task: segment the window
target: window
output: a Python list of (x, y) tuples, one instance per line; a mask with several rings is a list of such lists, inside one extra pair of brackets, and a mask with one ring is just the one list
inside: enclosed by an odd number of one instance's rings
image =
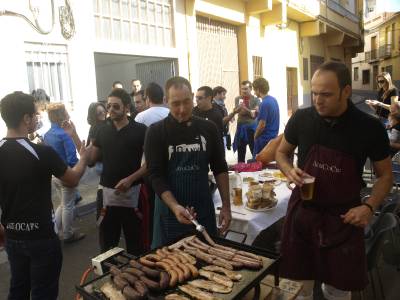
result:
[(303, 80), (309, 80), (309, 72), (308, 67), (309, 69), (308, 62), (308, 58), (303, 58)]
[(172, 7), (171, 0), (93, 0), (94, 16), (96, 35), (97, 39), (122, 41), (132, 43), (153, 45), (157, 46), (174, 47), (173, 37), (172, 20)]
[(370, 70), (363, 70), (362, 73), (362, 83), (365, 84), (369, 84), (370, 82)]
[(324, 57), (315, 55), (310, 55), (310, 60), (311, 76), (313, 75), (315, 71), (320, 65), (324, 63)]
[(354, 67), (353, 70), (353, 79), (354, 81), (358, 81), (359, 79), (359, 69), (358, 67)]
[(31, 43), (25, 43), (25, 50), (27, 71), (29, 88), (30, 92), (39, 88), (44, 89), (49, 96), (51, 101), (62, 102), (72, 102), (71, 93), (68, 60), (67, 47), (62, 45), (47, 45)]
[(262, 57), (257, 56), (253, 56), (252, 58), (253, 62), (253, 76), (254, 80), (258, 78), (263, 77), (262, 61)]

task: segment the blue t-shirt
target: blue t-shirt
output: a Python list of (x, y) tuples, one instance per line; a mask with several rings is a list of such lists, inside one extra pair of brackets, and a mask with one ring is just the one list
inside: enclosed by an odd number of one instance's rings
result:
[(65, 130), (55, 123), (51, 123), (51, 127), (49, 131), (44, 135), (44, 142), (55, 150), (60, 157), (69, 167), (73, 167), (78, 161), (75, 144), (72, 139), (65, 131)]
[(269, 140), (276, 137), (278, 135), (280, 122), (280, 117), (279, 106), (277, 101), (274, 97), (267, 95), (263, 99), (259, 107), (259, 113), (257, 119), (257, 125), (261, 119), (262, 120), (265, 121), (265, 127), (262, 133), (258, 138), (265, 140)]

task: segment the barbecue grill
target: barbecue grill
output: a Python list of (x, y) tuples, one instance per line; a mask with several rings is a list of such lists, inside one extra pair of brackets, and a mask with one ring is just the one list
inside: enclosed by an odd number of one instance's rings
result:
[[(255, 288), (255, 291), (253, 299), (259, 299), (260, 291), (260, 283), (263, 278), (269, 274), (273, 274), (275, 278), (275, 285), (279, 286), (279, 255), (268, 250), (250, 246), (232, 241), (224, 238), (212, 236), (212, 238), (216, 243), (239, 250), (242, 250), (262, 256), (263, 260), (263, 267), (258, 270), (247, 270), (249, 269), (235, 270), (242, 275), (242, 279), (235, 283), (231, 293), (225, 294), (213, 293), (218, 297), (222, 299), (242, 299), (251, 289)], [(111, 280), (111, 274), (108, 272), (101, 276), (80, 286), (76, 285), (76, 289), (83, 298), (85, 300), (108, 300), (100, 291), (100, 287), (106, 282)], [(178, 291), (178, 287), (169, 288), (158, 294), (151, 293), (148, 295), (148, 299), (161, 300), (167, 295), (172, 293)], [(199, 269), (207, 264), (198, 260), (196, 265)], [(186, 234), (175, 241), (177, 241), (193, 234)], [(197, 233), (198, 238), (203, 239), (202, 235)], [(122, 268), (125, 264), (119, 264), (118, 267)], [(156, 249), (155, 249), (148, 253), (153, 253)]]

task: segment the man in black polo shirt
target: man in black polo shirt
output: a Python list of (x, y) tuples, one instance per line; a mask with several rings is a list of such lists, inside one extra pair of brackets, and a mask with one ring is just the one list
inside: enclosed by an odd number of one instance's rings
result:
[(90, 159), (93, 164), (100, 156), (102, 157), (103, 169), (99, 183), (103, 186), (103, 206), (98, 221), (100, 224), (100, 246), (102, 252), (119, 245), (121, 227), (123, 229), (125, 237), (127, 251), (132, 254), (138, 255), (141, 251), (139, 243), (139, 220), (136, 213), (137, 209), (140, 186), (139, 182), (146, 170), (145, 166), (141, 166), (146, 126), (136, 122), (127, 116), (130, 109), (130, 96), (124, 89), (114, 89), (108, 97), (107, 109), (110, 117), (97, 133), (90, 155)]
[(58, 283), (62, 262), (62, 254), (59, 239), (55, 231), (54, 214), (51, 199), (51, 179), (53, 175), (60, 179), (66, 186), (73, 187), (77, 185), (86, 167), (86, 150), (83, 142), (80, 154), (80, 160), (71, 170), (51, 147), (44, 145), (38, 145), (30, 142), (27, 136), (36, 130), (37, 124), (37, 113), (34, 97), (20, 92), (15, 92), (8, 95), (1, 100), (1, 115), (7, 126), (7, 136), (0, 141), (0, 204), (2, 212), (1, 223), (5, 227), (6, 247), (11, 273), (11, 279), (8, 299), (56, 300), (58, 293)]
[(213, 90), (208, 86), (202, 86), (197, 90), (195, 98), (197, 105), (193, 110), (193, 115), (213, 122), (217, 127), (219, 135), (223, 138), (223, 133), (224, 129), (223, 126), (223, 116), (220, 110), (216, 105), (212, 103), (213, 97)]
[[(366, 286), (367, 278), (363, 228), (369, 223), (376, 209), (390, 190), (393, 182), (388, 139), (384, 128), (377, 119), (358, 110), (351, 102), (351, 75), (345, 65), (337, 62), (327, 62), (319, 67), (313, 76), (311, 83), (313, 106), (305, 109), (299, 109), (291, 118), (286, 126), (284, 136), (276, 155), (276, 159), (282, 172), (287, 176), (288, 180), (296, 185), (291, 196), (285, 221), (281, 245), (282, 261), (280, 268), (283, 277), (304, 281), (303, 299), (312, 299), (312, 287), (314, 279), (323, 282), (322, 289), (326, 299), (350, 299), (352, 290), (362, 290)], [(361, 203), (360, 192), (363, 185), (362, 177), (363, 167), (368, 156), (372, 162), (377, 178), (369, 198)], [(309, 175), (315, 177), (314, 191), (311, 197), (301, 196), (300, 190)], [(298, 147), (298, 166), (293, 166), (291, 159), (295, 147)]]

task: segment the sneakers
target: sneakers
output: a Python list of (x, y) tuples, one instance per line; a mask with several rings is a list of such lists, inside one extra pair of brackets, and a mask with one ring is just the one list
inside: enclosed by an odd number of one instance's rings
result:
[(72, 243), (83, 239), (84, 237), (85, 239), (86, 234), (82, 233), (74, 232), (72, 236), (68, 238), (64, 239), (63, 240), (64, 243)]

